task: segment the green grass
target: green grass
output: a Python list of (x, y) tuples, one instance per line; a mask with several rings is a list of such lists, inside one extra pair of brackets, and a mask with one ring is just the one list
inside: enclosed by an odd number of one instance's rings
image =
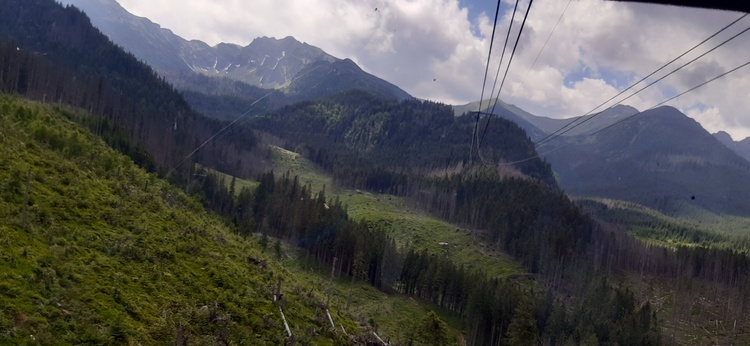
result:
[[(278, 309), (271, 298), (278, 278), (289, 283), (309, 281), (263, 253), (257, 241), (250, 241), (233, 233), (223, 221), (204, 212), (200, 204), (176, 188), (135, 166), (131, 160), (111, 150), (100, 140), (67, 119), (74, 116), (71, 111), (0, 95), (0, 264), (0, 344), (174, 344), (178, 334), (189, 335), (191, 344), (218, 344), (223, 337), (236, 344), (273, 345), (283, 343), (285, 334)], [(284, 284), (285, 312), (299, 344), (350, 344), (343, 333), (328, 331), (320, 304), (318, 287), (313, 286), (313, 296), (295, 288), (296, 284)], [(26, 227), (21, 227), (26, 179), (30, 168), (32, 172)], [(351, 335), (363, 332), (352, 319), (344, 317), (340, 319)], [(248, 261), (248, 255), (267, 262), (266, 267), (257, 266)]]
[(331, 188), (334, 186), (332, 177), (314, 164), (297, 153), (289, 151), (279, 147), (271, 146), (271, 160), (273, 164), (275, 172), (280, 175), (288, 173), (292, 176), (298, 176), (301, 183), (312, 187), (312, 191), (316, 192), (325, 189), (327, 193), (331, 192)]
[[(240, 194), (243, 188), (254, 190), (260, 183), (256, 181), (251, 179), (247, 179), (235, 178), (235, 196)], [(225, 173), (219, 171), (204, 167), (196, 163), (197, 170), (201, 170), (215, 174), (221, 179), (222, 179), (227, 189), (230, 189), (232, 180), (234, 177)]]
[(510, 256), (492, 249), (481, 242), (467, 230), (440, 220), (413, 208), (403, 199), (395, 196), (383, 194), (374, 194), (364, 191), (345, 189), (335, 186), (332, 178), (318, 167), (296, 153), (275, 147), (273, 153), (273, 162), (279, 174), (289, 173), (300, 177), (300, 182), (311, 185), (314, 192), (325, 188), (327, 197), (338, 196), (342, 203), (347, 206), (349, 215), (355, 220), (365, 220), (372, 226), (388, 230), (400, 248), (412, 248), (450, 257), (455, 263), (486, 272), (489, 276), (502, 277), (524, 273), (524, 268)]

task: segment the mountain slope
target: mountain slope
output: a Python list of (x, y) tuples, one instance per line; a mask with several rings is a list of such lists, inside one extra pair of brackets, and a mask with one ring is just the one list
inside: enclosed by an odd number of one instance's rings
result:
[(341, 67), (340, 60), (309, 44), (300, 42), (291, 37), (280, 39), (264, 37), (257, 38), (245, 47), (224, 43), (211, 47), (205, 43), (197, 40), (188, 41), (163, 28), (147, 19), (131, 15), (114, 0), (62, 0), (66, 4), (71, 4), (82, 9), (92, 18), (92, 22), (113, 41), (153, 67), (169, 80), (175, 82), (185, 74), (196, 73), (213, 77), (224, 77), (258, 87), (270, 89), (282, 88), (296, 100), (314, 98), (321, 94), (326, 96), (354, 88), (364, 89), (383, 97), (402, 99), (412, 98), (406, 92), (391, 84), (361, 70), (349, 68), (346, 74), (318, 74), (319, 82), (325, 82), (328, 87), (308, 93), (307, 88), (290, 85), (301, 73), (313, 66), (322, 66), (324, 70), (335, 70)]
[(743, 140), (735, 142), (729, 134), (723, 131), (714, 134), (714, 136), (717, 139), (740, 156), (750, 161), (750, 137), (746, 138)]
[[(750, 192), (750, 174), (748, 162), (726, 148), (720, 141), (739, 154), (750, 153), (750, 139), (734, 143), (728, 135), (716, 134), (714, 139), (697, 123), (673, 108), (664, 107), (649, 111), (609, 128), (622, 119), (639, 112), (633, 107), (618, 105), (596, 115), (567, 119), (554, 119), (535, 116), (515, 106), (497, 100), (494, 113), (519, 125), (532, 140), (539, 140), (573, 122), (580, 125), (537, 148), (552, 165), (561, 187), (571, 194), (579, 196), (619, 199), (640, 203), (671, 214), (692, 213), (695, 207), (718, 213), (750, 215), (750, 201), (742, 194)], [(453, 107), (456, 115), (477, 110), (476, 103)], [(485, 101), (482, 106), (489, 112), (493, 102)]]
[[(426, 101), (408, 100), (399, 102), (382, 99), (361, 91), (352, 91), (314, 102), (304, 102), (281, 109), (266, 117), (260, 117), (249, 123), (253, 128), (271, 133), (288, 141), (290, 146), (312, 151), (308, 155), (314, 156), (314, 161), (328, 169), (340, 171), (341, 175), (371, 174), (376, 168), (407, 173), (421, 174), (435, 170), (458, 169), (466, 164), (474, 122), (472, 116), (455, 117), (452, 109), (448, 106)], [(533, 145), (519, 127), (507, 120), (499, 119), (489, 128), (486, 141), (482, 148), (483, 158), (489, 162), (508, 162), (523, 159), (536, 154)], [(532, 159), (507, 169), (542, 181), (550, 185), (556, 185), (549, 166), (540, 159)], [(339, 160), (347, 161), (354, 166), (351, 170), (335, 162)], [(353, 169), (360, 164), (369, 166), (370, 172)]]
[(750, 164), (728, 149), (701, 127), (698, 123), (671, 107), (662, 107), (650, 110), (590, 137), (561, 138), (549, 144), (549, 148), (565, 146), (548, 154), (547, 158), (554, 168), (564, 189), (574, 195), (603, 197), (637, 202), (676, 215), (692, 206), (719, 213), (750, 215), (750, 184)]
[[(129, 159), (109, 148), (100, 139), (65, 118), (82, 116), (71, 111), (0, 95), (0, 187), (0, 273), (0, 344), (180, 344), (188, 342), (198, 344), (283, 344), (286, 335), (279, 309), (271, 294), (279, 279), (283, 278), (284, 310), (298, 341), (314, 344), (350, 344), (343, 334), (328, 331), (328, 321), (320, 318), (322, 297), (320, 290), (307, 289), (308, 277), (285, 270), (276, 260), (262, 252), (261, 245), (230, 231), (225, 222), (205, 212), (200, 204), (177, 188), (136, 167)], [(353, 336), (358, 333), (359, 325), (347, 317), (335, 316)], [(27, 180), (30, 171), (28, 207), (24, 209)], [(314, 336), (308, 332), (313, 328), (321, 332)]]
[[(493, 114), (515, 123), (526, 132), (527, 136), (533, 141), (543, 138), (546, 134), (544, 131), (525, 118), (501, 106), (501, 102), (497, 102), (499, 107), (496, 106)], [(465, 105), (453, 106), (455, 116), (460, 116), (466, 114), (476, 117), (477, 108), (480, 107), (479, 102), (473, 102)], [(487, 106), (480, 111), (484, 113), (489, 113), (496, 99), (483, 101), (481, 106)], [(484, 114), (480, 117), (484, 120), (480, 123), (486, 126), (486, 114)]]
[[(564, 133), (563, 136), (574, 136), (583, 135), (594, 132), (610, 125), (616, 122), (622, 118), (637, 113), (636, 109), (628, 106), (618, 105), (597, 114), (563, 119), (557, 119), (539, 116), (530, 113), (514, 105), (509, 104), (497, 99), (482, 101), (482, 112), (487, 113), (493, 110), (494, 114), (514, 122), (524, 129), (533, 141), (539, 140), (571, 124), (582, 124)], [(475, 112), (479, 106), (479, 102), (474, 102), (464, 105), (458, 106), (454, 106), (454, 112), (458, 115), (468, 112)]]

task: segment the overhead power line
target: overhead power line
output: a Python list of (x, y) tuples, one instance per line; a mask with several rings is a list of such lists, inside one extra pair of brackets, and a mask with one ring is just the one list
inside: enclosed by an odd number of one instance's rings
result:
[(477, 113), (474, 130), (472, 136), (469, 156), (469, 160), (472, 160), (474, 148), (475, 140), (477, 137), (477, 132), (479, 123), (481, 107), (483, 101), (483, 97), (487, 80), (492, 51), (496, 29), (499, 12), (501, 3), (501, 0), (498, 0), (494, 19), (493, 26), (487, 60), (481, 92), (479, 102), (479, 107)]
[[(749, 61), (728, 71), (718, 75), (680, 93), (654, 105), (647, 109), (626, 117), (601, 129), (595, 131), (584, 136), (585, 138), (593, 136), (617, 125), (634, 117), (661, 106), (675, 99), (702, 87), (750, 65), (750, 61)], [(559, 150), (572, 144), (572, 141), (554, 148), (524, 159), (505, 163), (498, 163), (498, 165), (506, 166), (509, 165), (513, 165), (530, 161), (537, 158), (540, 158), (552, 152)]]
[[(750, 65), (750, 61), (747, 62), (732, 69), (708, 80), (693, 87), (681, 93), (671, 97), (651, 107), (646, 110), (651, 110), (661, 106), (675, 99), (704, 86), (723, 77), (749, 65)], [(593, 135), (599, 133), (633, 117), (644, 112), (640, 112), (624, 118), (619, 121), (612, 124), (594, 132), (589, 135)]]
[(515, 43), (512, 51), (502, 80), (496, 96), (496, 102), (494, 103), (491, 111), (487, 117), (487, 122), (485, 126), (477, 146), (477, 152), (479, 153), (480, 148), (489, 126), (491, 118), (498, 101), (499, 101), (499, 96), (501, 92), (514, 56), (522, 33), (532, 5), (534, 0), (530, 0), (527, 8)]
[[(512, 29), (519, 2), (519, 0), (516, 1), (507, 32), (504, 44), (503, 43), (503, 48), (498, 65), (492, 89), (490, 93), (490, 98), (487, 107), (489, 107), (489, 104), (492, 100), (492, 95), (494, 95), (502, 65), (504, 59), (505, 53), (508, 43)], [(497, 101), (493, 104), (493, 108), (496, 103)]]
[[(217, 138), (224, 133), (231, 127), (250, 114), (254, 106), (264, 99), (268, 97), (280, 89), (274, 89), (269, 92), (258, 99), (249, 105), (248, 110), (243, 113), (238, 117), (218, 131), (201, 144), (190, 153), (183, 158), (180, 162), (168, 171), (167, 176), (170, 176), (172, 172), (178, 168), (186, 161), (198, 152), (202, 148), (213, 140)], [(302, 78), (307, 75), (320, 68), (322, 66), (318, 66), (298, 76), (290, 81), (290, 83), (297, 80)]]
[(565, 7), (559, 17), (553, 28), (548, 36), (539, 52), (537, 54), (531, 65), (524, 76), (524, 79), (532, 69), (535, 65), (542, 52), (543, 52), (547, 45), (566, 12), (572, 0), (568, 0), (568, 1)]
[[(519, 0), (516, 0), (513, 12), (511, 17), (503, 47), (500, 57), (495, 76), (492, 89), (490, 93), (490, 98), (488, 101), (487, 107), (489, 107), (490, 103), (493, 100), (492, 97), (498, 84), (499, 76), (504, 58), (510, 35), (512, 30), (515, 17), (518, 8)], [(481, 141), (478, 141), (477, 148), (477, 155), (482, 162), (486, 164), (486, 162), (481, 153), (480, 149)], [(480, 115), (482, 115), (481, 100), (480, 101), (480, 108), (478, 111), (476, 124), (479, 125)], [(497, 101), (497, 99), (493, 104), (493, 111)], [(491, 117), (491, 112), (486, 114)]]
[[(542, 144), (563, 134), (566, 133), (599, 115), (601, 111), (588, 118), (585, 117), (616, 98), (628, 91), (686, 55), (746, 17), (749, 14), (745, 14), (722, 28), (702, 41), (695, 45), (691, 48), (639, 80), (605, 101), (595, 107), (580, 117), (576, 118), (572, 121), (564, 126), (536, 142), (536, 144)], [(694, 59), (665, 75), (651, 83), (624, 99), (619, 101), (617, 104), (621, 103), (637, 94), (690, 64), (737, 37), (750, 29), (749, 27)], [(613, 105), (607, 109), (614, 107)]]

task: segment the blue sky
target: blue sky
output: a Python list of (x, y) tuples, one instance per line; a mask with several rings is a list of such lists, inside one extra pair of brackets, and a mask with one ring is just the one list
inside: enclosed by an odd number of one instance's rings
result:
[[(479, 99), (496, 2), (474, 0), (256, 0), (249, 2), (240, 0), (120, 0), (123, 7), (136, 14), (147, 17), (187, 39), (199, 39), (211, 44), (222, 42), (245, 44), (260, 36), (282, 37), (291, 36), (318, 47), (339, 58), (351, 58), (365, 70), (391, 82), (417, 97), (453, 104), (467, 103)], [(537, 115), (559, 118), (581, 115), (692, 46), (738, 17), (738, 13), (594, 0), (574, 0), (545, 48), (540, 50), (567, 3), (563, 0), (535, 0), (500, 98)], [(726, 129), (736, 140), (750, 136), (750, 100), (745, 93), (750, 87), (750, 72), (744, 70), (669, 103), (699, 121), (710, 133)], [(750, 32), (631, 99), (625, 103), (642, 110), (750, 59)], [(504, 0), (492, 62), (494, 72), (512, 11), (512, 3)], [(710, 43), (714, 44), (750, 25), (749, 17)], [(514, 27), (518, 28), (523, 17), (519, 12)], [(519, 9), (525, 9), (529, 1), (522, 1)], [(532, 66), (533, 59), (541, 52), (538, 61)]]

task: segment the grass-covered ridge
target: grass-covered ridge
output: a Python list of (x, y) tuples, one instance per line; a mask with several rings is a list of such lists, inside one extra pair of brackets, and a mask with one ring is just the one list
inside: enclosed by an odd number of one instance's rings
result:
[[(0, 221), (0, 344), (40, 343), (45, 344), (117, 343), (172, 344), (180, 340), (189, 340), (191, 344), (214, 344), (226, 341), (254, 345), (283, 343), (285, 332), (278, 308), (272, 300), (272, 293), (281, 278), (285, 314), (298, 341), (319, 344), (349, 343), (342, 333), (329, 331), (319, 289), (310, 289), (307, 280), (283, 268), (278, 262), (262, 253), (257, 241), (249, 241), (236, 235), (219, 219), (207, 214), (198, 203), (164, 181), (138, 168), (127, 158), (110, 149), (100, 140), (68, 119), (76, 116), (72, 112), (2, 95), (0, 104)], [(25, 227), (21, 227), (27, 175), (32, 170)], [(351, 319), (336, 316), (337, 325), (342, 323), (350, 334), (359, 333), (359, 327)], [(251, 258), (261, 261), (259, 266)]]

